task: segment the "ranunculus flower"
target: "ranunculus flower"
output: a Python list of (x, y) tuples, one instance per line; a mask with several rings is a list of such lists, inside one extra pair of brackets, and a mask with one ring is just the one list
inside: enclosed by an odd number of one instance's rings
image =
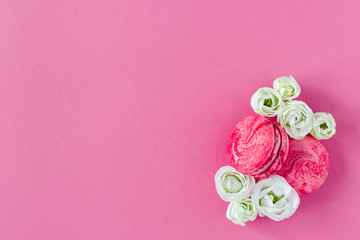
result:
[(291, 100), (298, 97), (300, 94), (301, 93), (301, 89), (299, 85), (295, 79), (291, 76), (287, 77), (280, 77), (275, 80), (273, 84), (273, 88), (279, 92), (283, 100)]
[(261, 88), (259, 88), (253, 95), (251, 99), (251, 105), (254, 111), (258, 114), (264, 116), (271, 117), (276, 116), (282, 107), (283, 106), (283, 102), (279, 93), (275, 90), (271, 88), (265, 87)]
[(293, 100), (295, 101), (291, 101), (285, 102), (284, 106), (279, 113), (277, 120), (280, 124), (286, 131), (290, 137), (299, 140), (303, 139), (311, 130), (313, 125), (313, 118), (314, 120), (313, 112), (305, 102)]
[(255, 185), (255, 179), (251, 176), (242, 174), (236, 171), (233, 167), (229, 166), (224, 166), (218, 170), (215, 176), (215, 183), (216, 189), (221, 198), (225, 201), (230, 202), (234, 202), (249, 197)]
[(335, 121), (333, 117), (330, 113), (320, 112), (318, 112), (314, 114), (314, 116), (313, 127), (310, 133), (315, 138), (319, 140), (323, 139), (327, 139), (331, 137), (336, 133), (336, 128), (335, 130), (336, 125)]
[(245, 226), (245, 222), (255, 220), (257, 217), (257, 210), (255, 204), (253, 200), (248, 198), (249, 199), (245, 199), (238, 201), (240, 202), (231, 202), (228, 207), (227, 210), (226, 214), (227, 218), (233, 222), (233, 223)]
[(261, 180), (256, 184), (255, 188), (251, 197), (254, 201), (259, 213), (260, 217), (266, 216), (276, 221), (280, 221), (293, 215), (297, 209), (300, 203), (300, 199), (297, 193), (287, 182), (284, 178), (278, 175), (274, 175), (266, 179)]

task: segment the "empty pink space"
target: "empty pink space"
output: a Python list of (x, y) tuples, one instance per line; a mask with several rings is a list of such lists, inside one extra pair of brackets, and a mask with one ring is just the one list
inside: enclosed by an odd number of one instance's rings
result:
[[(217, 1), (190, 1), (46, 0), (0, 0), (0, 239), (8, 240), (137, 239), (316, 239), (358, 239), (360, 163), (359, 157), (360, 21), (360, 3), (354, 0), (314, 1), (241, 0)], [(292, 217), (281, 222), (275, 222), (267, 218), (260, 218), (241, 227), (229, 222), (225, 216), (227, 205), (216, 193), (213, 178), (217, 170), (228, 163), (226, 149), (228, 138), (234, 126), (246, 116), (253, 114), (250, 104), (251, 95), (260, 87), (271, 87), (274, 78), (292, 74), (303, 88), (299, 99), (308, 103), (313, 110), (332, 113), (337, 122), (337, 133), (332, 139), (322, 141), (330, 154), (330, 173), (324, 185), (313, 193), (301, 197), (300, 207)]]

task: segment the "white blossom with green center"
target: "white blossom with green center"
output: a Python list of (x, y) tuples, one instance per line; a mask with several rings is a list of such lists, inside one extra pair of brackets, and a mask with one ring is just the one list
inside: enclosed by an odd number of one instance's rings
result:
[(277, 120), (281, 126), (281, 127), (285, 129), (289, 136), (295, 139), (300, 140), (304, 138), (311, 130), (313, 126), (313, 119), (314, 121), (313, 111), (309, 108), (307, 104), (301, 101), (291, 101), (285, 102), (284, 106), (279, 113)]
[(291, 76), (287, 77), (280, 77), (275, 80), (273, 84), (273, 88), (277, 91), (278, 91), (281, 96), (283, 100), (291, 100), (296, 98), (300, 95), (301, 91), (301, 89), (299, 85), (295, 79)]
[(324, 139), (328, 139), (333, 136), (336, 132), (336, 123), (333, 117), (330, 113), (320, 112), (318, 112), (314, 114), (314, 116), (313, 127), (310, 133), (315, 138), (319, 140)]
[(266, 179), (261, 180), (256, 184), (255, 188), (251, 197), (254, 201), (259, 213), (260, 217), (266, 216), (276, 221), (280, 221), (293, 215), (297, 209), (300, 203), (300, 199), (297, 193), (287, 182), (282, 176), (274, 175)]
[(261, 88), (259, 88), (253, 95), (251, 99), (251, 105), (254, 111), (258, 114), (262, 116), (272, 117), (277, 115), (278, 113), (281, 109), (284, 103), (279, 93), (275, 90), (271, 88), (265, 87)]
[(255, 185), (255, 179), (251, 176), (242, 174), (236, 171), (233, 167), (229, 166), (224, 166), (218, 170), (214, 178), (215, 182), (216, 189), (221, 198), (225, 201), (229, 202), (233, 202), (241, 200), (249, 197)]
[(257, 209), (253, 200), (249, 198), (248, 199), (244, 199), (237, 202), (231, 202), (228, 207), (227, 209), (226, 216), (229, 220), (236, 224), (238, 224), (242, 226), (245, 226), (245, 222), (255, 220), (257, 217)]

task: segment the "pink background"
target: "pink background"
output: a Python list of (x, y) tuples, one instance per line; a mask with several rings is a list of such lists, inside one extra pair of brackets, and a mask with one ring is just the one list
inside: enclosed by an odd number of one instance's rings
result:
[[(182, 1), (52, 0), (0, 0), (0, 240), (112, 239), (290, 239), (355, 239), (358, 234), (360, 163), (359, 155), (360, 5), (358, 1), (276, 1), (272, 0)], [(337, 121), (337, 133), (334, 138), (323, 142), (330, 154), (331, 173), (322, 188), (301, 198), (300, 207), (293, 217), (280, 223), (261, 217), (243, 228), (228, 221), (225, 216), (227, 205), (216, 193), (212, 177), (219, 168), (227, 164), (226, 143), (232, 129), (242, 118), (253, 113), (249, 103), (251, 95), (260, 87), (270, 86), (276, 77), (290, 74), (296, 77), (303, 91), (299, 99), (305, 101), (316, 111), (332, 112)]]

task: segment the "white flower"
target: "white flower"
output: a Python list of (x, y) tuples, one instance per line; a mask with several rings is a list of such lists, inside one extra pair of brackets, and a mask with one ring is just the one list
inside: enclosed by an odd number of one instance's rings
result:
[(249, 197), (255, 185), (255, 179), (251, 176), (242, 174), (236, 171), (233, 167), (229, 166), (224, 166), (218, 170), (215, 176), (215, 183), (216, 189), (221, 198), (225, 201), (230, 202), (237, 201)]
[(285, 103), (278, 116), (277, 115), (277, 120), (280, 124), (286, 131), (290, 137), (299, 140), (303, 139), (311, 130), (313, 125), (313, 111), (309, 108), (307, 104), (301, 101), (289, 101)]
[(295, 79), (291, 76), (287, 77), (280, 77), (275, 80), (273, 84), (273, 88), (279, 92), (283, 100), (291, 100), (298, 97), (300, 94), (301, 93), (301, 89), (299, 85)]
[(251, 199), (244, 199), (238, 202), (231, 202), (228, 207), (227, 210), (226, 214), (227, 218), (233, 222), (233, 223), (245, 226), (245, 222), (255, 220), (257, 217), (257, 210), (254, 201)]
[(258, 114), (264, 116), (271, 117), (276, 116), (283, 105), (283, 102), (279, 93), (273, 89), (268, 87), (264, 87), (259, 89), (253, 94), (253, 95), (251, 99), (251, 105), (254, 111)]
[(300, 199), (297, 193), (287, 182), (282, 176), (274, 175), (266, 179), (261, 180), (256, 184), (253, 195), (251, 197), (254, 201), (259, 213), (259, 216), (263, 217), (264, 215), (276, 221), (280, 221), (293, 215), (297, 209), (300, 203)]
[(330, 113), (318, 112), (314, 114), (314, 118), (313, 127), (310, 133), (315, 138), (319, 140), (323, 139), (327, 139), (331, 137), (336, 133), (336, 128), (335, 130), (336, 125), (335, 121), (333, 117)]

